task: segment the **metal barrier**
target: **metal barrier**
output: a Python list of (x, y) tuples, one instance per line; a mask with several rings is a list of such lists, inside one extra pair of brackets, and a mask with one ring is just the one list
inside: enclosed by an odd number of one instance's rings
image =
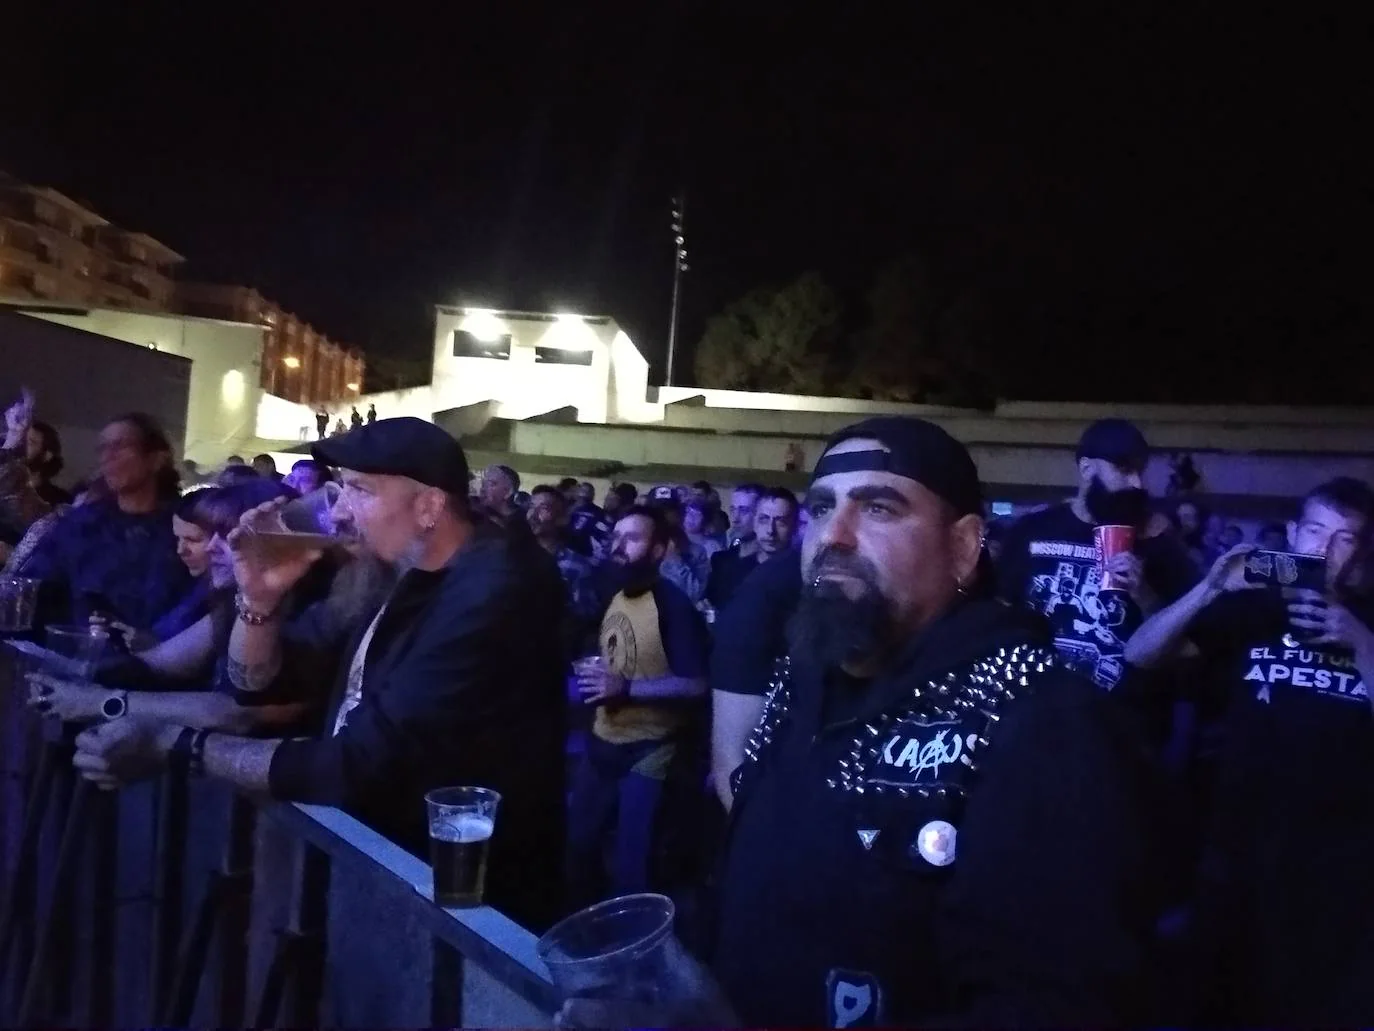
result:
[(431, 902), (429, 865), (342, 812), (325, 807), (247, 800), (213, 784), (165, 774), (155, 783), (108, 794), (95, 790), (74, 775), (69, 739), (57, 734), (35, 741), (32, 718), (21, 708), (10, 662), (0, 659), (0, 738), (5, 778), (0, 807), (0, 1026), (335, 1026), (339, 1027), (548, 1026), (557, 1000), (530, 933), (492, 909), (446, 910)]

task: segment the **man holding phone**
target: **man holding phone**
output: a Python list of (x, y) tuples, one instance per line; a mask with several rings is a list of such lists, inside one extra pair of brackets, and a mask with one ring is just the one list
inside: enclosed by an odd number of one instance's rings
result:
[[(1367, 987), (1355, 959), (1374, 928), (1374, 719), (1367, 685), (1374, 681), (1374, 631), (1349, 606), (1364, 607), (1337, 589), (1374, 514), (1374, 490), (1359, 480), (1340, 478), (1319, 486), (1304, 498), (1298, 519), (1288, 525), (1288, 554), (1258, 556), (1244, 544), (1221, 556), (1198, 586), (1147, 620), (1126, 643), (1125, 660), (1138, 666), (1158, 666), (1191, 644), (1202, 652), (1198, 687), (1226, 692), (1225, 736), (1198, 896), (1196, 943), (1202, 954), (1193, 965), (1199, 987), (1210, 993), (1208, 1022), (1342, 1024), (1366, 1021)], [(1265, 567), (1301, 572), (1305, 556), (1321, 557), (1327, 588), (1321, 592), (1282, 585)]]

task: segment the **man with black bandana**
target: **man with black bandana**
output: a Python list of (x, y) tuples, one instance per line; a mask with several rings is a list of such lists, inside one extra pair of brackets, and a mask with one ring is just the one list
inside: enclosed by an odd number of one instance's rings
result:
[(572, 1000), (559, 1016), (564, 1026), (696, 1025), (775, 1026), (1098, 1026), (1132, 1022), (1150, 921), (1145, 826), (1138, 816), (1130, 751), (1101, 692), (1062, 669), (1037, 623), (991, 598), (984, 578), (982, 501), (976, 468), (964, 447), (931, 422), (886, 416), (852, 426), (829, 440), (807, 496), (812, 521), (802, 549), (802, 592), (786, 659), (736, 782), (723, 866), (712, 973), (679, 968), (672, 994), (684, 1004), (645, 1012), (597, 1000)]
[[(1105, 419), (1092, 424), (1082, 435), (1077, 451), (1079, 490), (1073, 499), (1023, 517), (1008, 530), (998, 564), (999, 594), (1010, 603), (1027, 606), (1048, 619), (1061, 662), (1107, 690), (1115, 689), (1125, 676), (1124, 644), (1150, 613), (1182, 596), (1200, 576), (1163, 514), (1151, 514), (1142, 478), (1150, 450), (1138, 427), (1121, 419)], [(1133, 551), (1115, 556), (1104, 570), (1123, 585), (1124, 590), (1104, 590), (1095, 547), (1095, 526), (1126, 525), (1136, 530)]]

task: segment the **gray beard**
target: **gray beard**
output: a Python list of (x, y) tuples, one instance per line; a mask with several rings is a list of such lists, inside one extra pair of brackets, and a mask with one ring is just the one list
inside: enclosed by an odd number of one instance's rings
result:
[(370, 554), (364, 553), (343, 566), (334, 577), (325, 605), (337, 626), (353, 627), (375, 612), (400, 577), (401, 572), (390, 564)]
[(391, 565), (397, 579), (409, 571), (418, 567), (423, 555), (426, 543), (423, 536), (416, 536), (404, 550), (399, 558), (394, 561)]

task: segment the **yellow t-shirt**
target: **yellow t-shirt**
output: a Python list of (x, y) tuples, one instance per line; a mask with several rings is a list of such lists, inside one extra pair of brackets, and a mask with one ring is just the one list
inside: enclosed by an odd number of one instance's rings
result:
[[(600, 652), (608, 668), (629, 680), (661, 678), (672, 674), (662, 636), (659, 610), (654, 589), (633, 598), (617, 592), (600, 624)], [(680, 707), (636, 702), (616, 702), (597, 709), (592, 731), (602, 739), (611, 743), (622, 744), (667, 739), (683, 725), (685, 714)]]

